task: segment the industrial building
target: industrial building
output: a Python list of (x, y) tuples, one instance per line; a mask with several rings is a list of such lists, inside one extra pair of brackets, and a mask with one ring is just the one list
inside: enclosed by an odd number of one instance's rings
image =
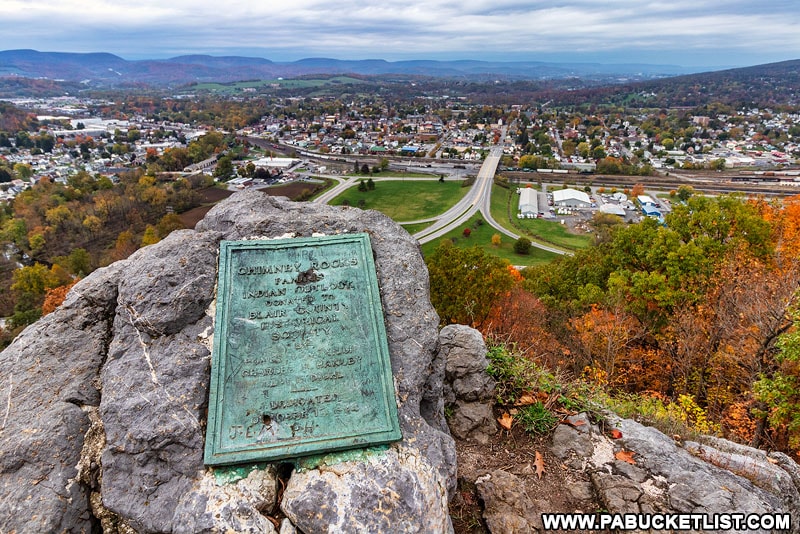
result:
[(591, 207), (592, 202), (588, 194), (582, 191), (568, 188), (569, 189), (561, 189), (552, 191), (554, 206), (559, 207), (586, 208)]

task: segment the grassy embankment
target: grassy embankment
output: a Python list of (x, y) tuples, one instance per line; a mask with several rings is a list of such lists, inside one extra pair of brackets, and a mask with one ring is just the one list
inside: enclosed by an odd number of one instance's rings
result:
[(357, 186), (352, 187), (334, 199), (330, 204), (335, 205), (341, 205), (347, 202), (351, 206), (380, 211), (396, 221), (411, 221), (435, 217), (446, 211), (466, 194), (469, 189), (460, 187), (460, 183), (453, 181), (448, 182), (408, 180), (399, 180), (395, 181), (376, 181), (374, 191), (359, 191)]
[(591, 244), (591, 236), (571, 233), (565, 226), (551, 219), (517, 219), (520, 196), (515, 192), (516, 186), (506, 189), (494, 184), (492, 195), (492, 214), (496, 221), (501, 221), (502, 225), (517, 234), (527, 237), (533, 241), (537, 241), (569, 251), (585, 248)]
[[(399, 222), (417, 220), (436, 217), (456, 203), (468, 191), (456, 182), (401, 180), (401, 181), (377, 181), (375, 190), (363, 192), (353, 187), (332, 201), (332, 205), (341, 205), (346, 201), (352, 206), (358, 206), (362, 200), (364, 209), (374, 209), (382, 212)], [(532, 265), (551, 261), (556, 255), (533, 247), (529, 255), (518, 255), (513, 250), (514, 239), (501, 234), (501, 242), (499, 246), (492, 245), (492, 236), (498, 232), (483, 221), (480, 215), (476, 215), (466, 225), (447, 234), (444, 238), (453, 239), (456, 245), (464, 247), (477, 245), (492, 254), (505, 259), (515, 265)], [(540, 236), (541, 240), (570, 250), (586, 245), (588, 238), (570, 234), (556, 222), (543, 220), (526, 222), (539, 222), (538, 229), (532, 234)], [(523, 233), (512, 225), (508, 215), (509, 190), (494, 185), (492, 200), (492, 216), (503, 226), (517, 233)], [(428, 227), (427, 223), (403, 225), (412, 234)], [(438, 246), (440, 239), (425, 244), (422, 248), (424, 254), (428, 255)], [(470, 235), (467, 239), (463, 234), (465, 227), (470, 227)], [(512, 210), (516, 214), (516, 203)]]

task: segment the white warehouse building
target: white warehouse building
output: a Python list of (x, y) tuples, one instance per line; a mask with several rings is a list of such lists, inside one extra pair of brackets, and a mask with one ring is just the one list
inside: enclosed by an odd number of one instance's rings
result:
[(253, 161), (254, 165), (258, 167), (276, 168), (285, 169), (290, 167), (299, 162), (299, 160), (291, 158), (271, 157), (265, 157)]
[(536, 190), (529, 188), (523, 188), (520, 190), (519, 213), (520, 217), (535, 217), (539, 212), (538, 192)]
[(587, 193), (573, 189), (565, 189), (553, 190), (553, 204), (558, 207), (565, 207), (582, 208), (591, 206), (591, 199)]

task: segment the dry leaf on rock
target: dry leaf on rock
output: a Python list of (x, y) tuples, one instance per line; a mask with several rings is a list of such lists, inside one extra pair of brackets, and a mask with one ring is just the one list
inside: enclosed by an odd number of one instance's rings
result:
[(636, 463), (633, 457), (635, 453), (632, 451), (621, 450), (615, 453), (615, 457), (616, 459), (630, 464), (635, 465)]
[(610, 437), (613, 439), (621, 439), (622, 437), (622, 433), (620, 430), (616, 429), (612, 429), (610, 433)]
[(545, 471), (543, 457), (540, 452), (536, 451), (535, 456), (534, 465), (536, 473), (541, 480), (542, 475)]
[(507, 412), (497, 419), (499, 423), (504, 429), (509, 430), (511, 429), (513, 422), (513, 417)]

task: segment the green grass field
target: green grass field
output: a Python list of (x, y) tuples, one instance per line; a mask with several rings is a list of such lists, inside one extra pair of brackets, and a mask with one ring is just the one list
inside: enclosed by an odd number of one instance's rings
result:
[(547, 243), (563, 248), (573, 250), (585, 248), (591, 244), (592, 238), (588, 235), (579, 235), (569, 232), (566, 227), (552, 220), (542, 219), (518, 219), (517, 223), (531, 235)]
[(349, 174), (348, 176), (353, 176), (362, 177), (366, 180), (370, 177), (374, 179), (381, 178), (427, 178), (431, 179), (435, 178), (438, 180), (437, 176), (432, 174), (408, 172), (392, 171), (386, 170), (373, 175), (369, 176), (358, 174)]
[[(510, 264), (520, 266), (530, 266), (549, 262), (555, 259), (558, 255), (532, 247), (529, 255), (519, 255), (513, 251), (514, 239), (501, 234), (501, 243), (499, 247), (495, 247), (491, 241), (493, 235), (499, 232), (484, 222), (478, 225), (477, 221), (483, 217), (477, 214), (469, 220), (468, 224), (447, 234), (440, 239), (426, 243), (421, 247), (424, 256), (431, 255), (442, 239), (452, 239), (456, 246), (464, 248), (477, 245), (488, 253), (507, 260)], [(463, 236), (463, 230), (468, 227), (472, 230), (468, 238)]]
[[(398, 222), (418, 220), (435, 217), (443, 213), (465, 195), (469, 188), (460, 187), (460, 182), (448, 181), (441, 183), (437, 181), (393, 180), (375, 182), (376, 187), (374, 191), (361, 192), (354, 186), (332, 201), (331, 205), (341, 205), (346, 201), (352, 206), (358, 207), (363, 199), (363, 208), (381, 211)], [(501, 245), (496, 247), (491, 243), (492, 236), (498, 232), (487, 224), (476, 223), (482, 216), (476, 215), (468, 223), (471, 233), (469, 239), (463, 236), (464, 227), (454, 230), (442, 238), (454, 240), (456, 246), (465, 247), (477, 245), (489, 253), (507, 260), (514, 265), (527, 266), (551, 262), (558, 255), (533, 247), (529, 255), (518, 255), (513, 250), (514, 239), (501, 234)], [(509, 190), (495, 185), (492, 194), (492, 215), (500, 224), (516, 233), (521, 232), (511, 224), (508, 213)], [(566, 248), (575, 248), (574, 243), (580, 243), (580, 239), (572, 240), (568, 237), (578, 238), (582, 236), (565, 236), (558, 233), (566, 231), (556, 222), (541, 220), (548, 225), (536, 230), (544, 237), (555, 240), (560, 238)], [(402, 225), (412, 235), (431, 225), (429, 223)], [(440, 243), (441, 239), (422, 245), (423, 254), (430, 255)], [(512, 207), (514, 214), (517, 208), (516, 202)]]
[(437, 175), (432, 174), (428, 173), (424, 173), (406, 172), (385, 170), (375, 175), (376, 178), (387, 178), (391, 177), (398, 178), (404, 178), (408, 177), (417, 178), (434, 178), (438, 179)]
[(341, 205), (347, 201), (351, 206), (362, 207), (361, 203), (363, 199), (363, 209), (372, 209), (380, 211), (398, 222), (419, 220), (437, 216), (445, 212), (467, 193), (468, 188), (462, 188), (458, 182), (419, 181), (407, 180), (405, 181), (381, 181), (375, 182), (376, 188), (372, 191), (360, 192), (357, 187), (353, 187), (334, 199), (330, 204), (335, 205)]

